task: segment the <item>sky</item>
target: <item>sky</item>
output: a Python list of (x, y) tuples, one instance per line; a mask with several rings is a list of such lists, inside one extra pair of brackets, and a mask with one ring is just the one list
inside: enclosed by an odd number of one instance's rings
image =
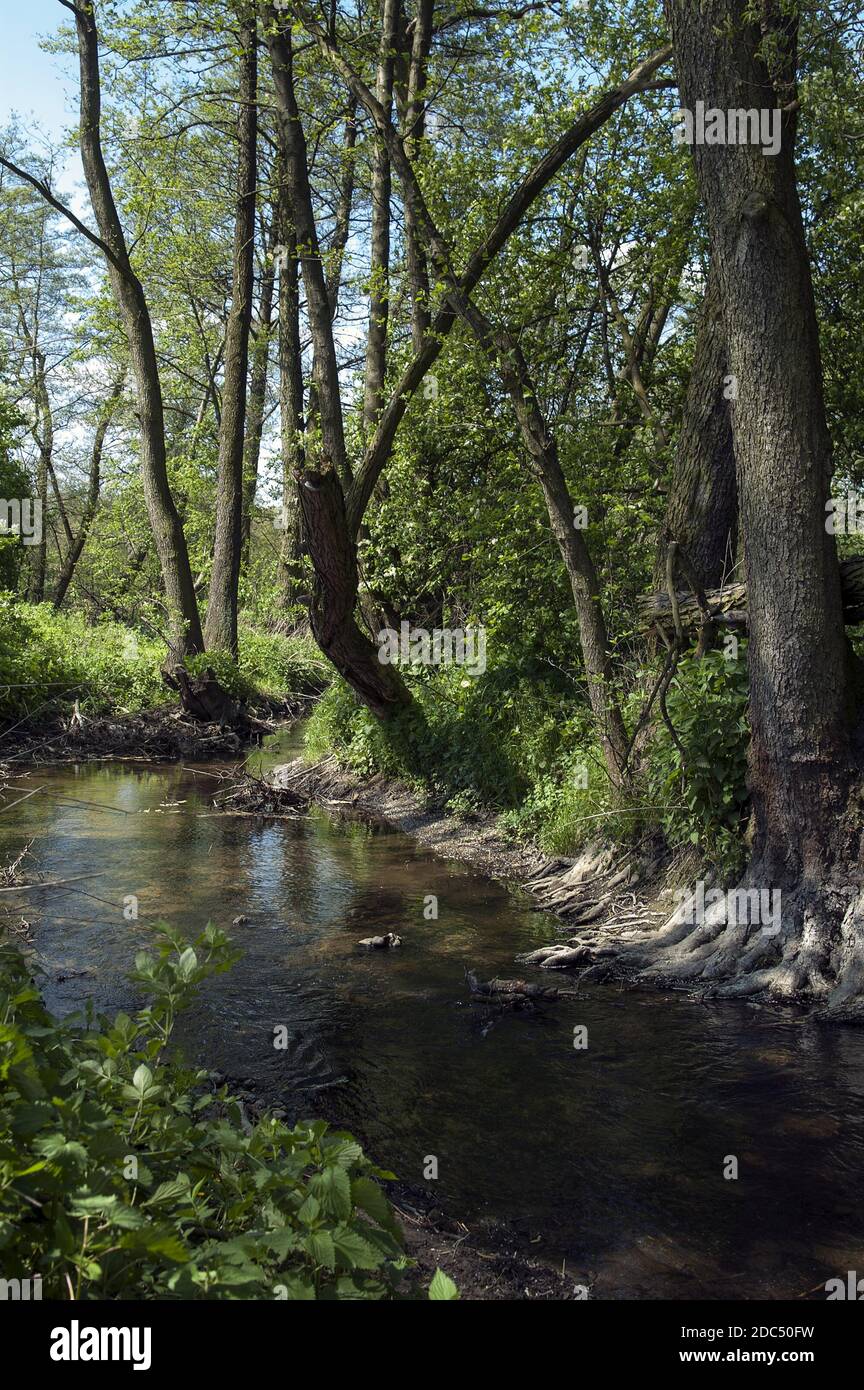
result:
[(3, 20), (3, 40), (0, 44), (0, 124), (5, 124), (13, 111), (28, 120), (35, 117), (48, 133), (57, 136), (75, 119), (75, 87), (72, 58), (44, 53), (39, 46), (39, 38), (53, 34), (60, 23), (72, 18), (57, 0), (2, 0)]

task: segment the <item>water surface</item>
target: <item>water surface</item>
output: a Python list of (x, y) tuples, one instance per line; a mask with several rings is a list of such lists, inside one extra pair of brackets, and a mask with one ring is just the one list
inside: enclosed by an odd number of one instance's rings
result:
[[(211, 981), (183, 1029), (185, 1048), (200, 1063), (263, 1086), (293, 1115), (325, 1111), (362, 1135), (376, 1159), (468, 1223), (505, 1221), (529, 1252), (554, 1259), (604, 1297), (797, 1297), (852, 1269), (864, 1274), (864, 1119), (864, 1032), (819, 1029), (794, 1016), (767, 1015), (746, 1005), (700, 1006), (680, 998), (594, 986), (586, 999), (565, 999), (535, 1014), (506, 1016), (485, 1032), (481, 1012), (468, 1002), (463, 972), (519, 974), (512, 957), (553, 937), (550, 919), (533, 910), (525, 897), (456, 863), (435, 858), (401, 833), (316, 812), (293, 822), (212, 815), (213, 768), (123, 764), (39, 769), (2, 794), (6, 806), (26, 790), (45, 789), (0, 816), (0, 861), (6, 862), (31, 839), (30, 871), (51, 880), (98, 873), (62, 888), (3, 898), (6, 910), (30, 921), (51, 1008), (68, 1012), (90, 995), (102, 1010), (134, 1007), (138, 999), (124, 974), (160, 917), (195, 933), (209, 920), (229, 928), (244, 957), (230, 975)], [(392, 929), (404, 938), (400, 952), (363, 952), (357, 940)], [(285, 760), (286, 746), (276, 743), (255, 766)], [(139, 900), (139, 921), (124, 920), (123, 904), (130, 894)], [(573, 1048), (574, 1026), (588, 1026), (588, 1050)], [(287, 1028), (289, 1048), (274, 1049), (274, 1028)], [(438, 920), (423, 916), (429, 894), (438, 898)], [(438, 1180), (423, 1179), (429, 1156), (437, 1159)], [(738, 1180), (724, 1179), (730, 1156), (738, 1159)], [(250, 923), (230, 928), (239, 913)]]

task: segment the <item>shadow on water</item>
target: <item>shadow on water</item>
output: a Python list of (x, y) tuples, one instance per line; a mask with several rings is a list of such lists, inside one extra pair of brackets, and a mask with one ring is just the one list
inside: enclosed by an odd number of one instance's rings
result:
[[(456, 863), (435, 859), (402, 834), (314, 812), (297, 822), (209, 816), (207, 769), (124, 765), (39, 770), (25, 784), (46, 789), (0, 818), (0, 860), (5, 863), (32, 838), (30, 869), (50, 880), (91, 873), (101, 876), (13, 902), (31, 920), (50, 1007), (65, 1013), (89, 996), (105, 1011), (136, 1004), (125, 974), (154, 921), (164, 918), (195, 932), (209, 919), (230, 929), (244, 956), (230, 975), (213, 980), (183, 1027), (184, 1047), (195, 1060), (235, 1077), (251, 1078), (292, 1114), (313, 1114), (317, 1104), (362, 1135), (376, 1159), (413, 1185), (428, 1187), (451, 1214), (467, 1221), (504, 1220), (535, 1254), (566, 1261), (575, 1278), (593, 1277), (599, 1296), (794, 1298), (851, 1269), (864, 1273), (864, 1214), (860, 1198), (864, 1144), (864, 1034), (850, 1030), (821, 1031), (796, 1017), (769, 1016), (742, 1005), (707, 1008), (679, 998), (595, 988), (587, 999), (566, 999), (535, 1014), (504, 1017), (484, 1036), (464, 988), (464, 968), (513, 975), (513, 955), (551, 937), (551, 925), (518, 895)], [(362, 952), (360, 937), (393, 929), (404, 938), (401, 952)], [(259, 758), (258, 767), (293, 755), (284, 744)], [(126, 896), (139, 899), (139, 921), (123, 919)], [(575, 1025), (588, 1026), (588, 1050), (573, 1047)], [(423, 1180), (426, 1157), (438, 1159), (438, 1182)], [(423, 917), (428, 894), (438, 897), (438, 920)], [(288, 1049), (274, 1049), (274, 1028), (287, 1028)], [(738, 1180), (723, 1176), (731, 1156), (738, 1161)], [(240, 912), (249, 924), (229, 928)]]

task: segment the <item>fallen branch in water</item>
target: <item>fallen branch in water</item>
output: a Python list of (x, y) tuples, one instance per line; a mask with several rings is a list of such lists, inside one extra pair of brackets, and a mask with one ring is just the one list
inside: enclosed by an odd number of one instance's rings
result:
[(0, 888), (0, 893), (7, 893), (26, 892), (44, 889), (51, 889), (71, 883), (95, 877), (104, 876), (104, 870), (75, 876), (61, 880)]
[(513, 999), (554, 1001), (560, 997), (560, 991), (556, 988), (533, 984), (520, 980), (506, 980), (495, 978), (486, 982), (480, 982), (475, 972), (467, 970), (465, 976), (472, 994), (485, 1000), (502, 997)]

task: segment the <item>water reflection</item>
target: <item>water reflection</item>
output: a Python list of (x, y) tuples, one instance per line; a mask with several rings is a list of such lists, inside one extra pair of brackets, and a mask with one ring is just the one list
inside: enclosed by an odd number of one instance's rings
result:
[[(548, 938), (550, 924), (517, 895), (455, 863), (435, 860), (404, 836), (315, 812), (295, 822), (212, 816), (206, 769), (123, 765), (44, 770), (21, 784), (46, 788), (0, 819), (0, 855), (5, 862), (32, 838), (31, 866), (49, 880), (98, 875), (14, 902), (32, 920), (51, 1007), (65, 1012), (90, 994), (104, 1010), (135, 1004), (125, 972), (153, 922), (164, 916), (192, 932), (209, 919), (227, 927), (240, 912), (250, 920), (231, 931), (245, 953), (233, 974), (214, 980), (184, 1030), (186, 1049), (208, 1066), (264, 1083), (291, 1113), (312, 1112), (321, 1099), (366, 1138), (379, 1161), (420, 1187), (426, 1156), (438, 1159), (436, 1194), (452, 1213), (473, 1221), (506, 1219), (536, 1253), (565, 1259), (575, 1278), (591, 1275), (600, 1295), (794, 1297), (849, 1269), (864, 1270), (864, 1219), (859, 1198), (863, 1149), (864, 1035), (854, 1030), (819, 1030), (793, 1016), (778, 1018), (744, 1005), (712, 1008), (604, 987), (530, 1015), (508, 1016), (484, 1036), (465, 997), (464, 969), (513, 974), (513, 956)], [(359, 937), (396, 929), (405, 945), (397, 952), (361, 952)], [(576, 1023), (589, 1027), (588, 1050), (571, 1045)], [(438, 895), (440, 918), (423, 918), (425, 895)], [(124, 898), (139, 899), (139, 921), (124, 920)], [(728, 1156), (738, 1159), (738, 1180), (722, 1177)], [(285, 1025), (289, 1046), (273, 1048), (274, 1028)]]

